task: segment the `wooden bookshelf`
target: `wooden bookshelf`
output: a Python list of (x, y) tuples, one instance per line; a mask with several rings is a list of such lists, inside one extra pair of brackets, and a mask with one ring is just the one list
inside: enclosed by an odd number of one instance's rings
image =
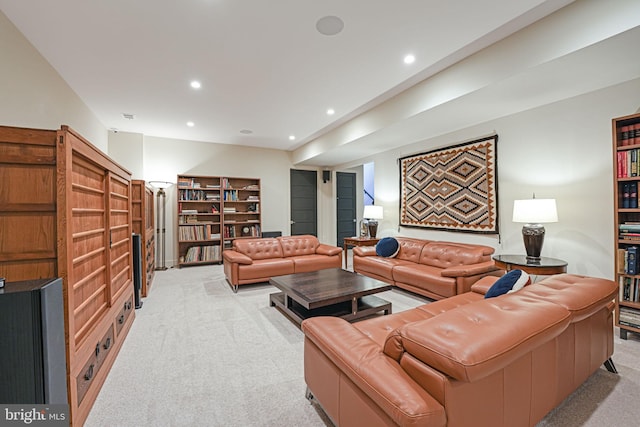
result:
[(260, 186), (260, 180), (255, 178), (244, 178), (222, 177), (223, 219), (223, 244), (225, 249), (230, 249), (233, 245), (233, 240), (244, 238), (252, 238), (261, 237)]
[(638, 195), (638, 189), (640, 185), (640, 114), (636, 114), (612, 119), (613, 160), (614, 180), (614, 210), (616, 243), (615, 248), (615, 276), (620, 288), (616, 309), (616, 324), (620, 329), (620, 337), (626, 340), (628, 332), (640, 333), (640, 207)]
[(178, 244), (178, 267), (216, 263), (221, 262), (221, 231), (222, 227), (221, 200), (221, 177), (204, 176), (178, 175), (177, 180), (178, 194), (177, 198), (178, 208), (177, 240)]
[(235, 239), (261, 237), (260, 188), (260, 179), (248, 178), (210, 176), (178, 175), (177, 180), (178, 195), (177, 199), (178, 207), (178, 266), (185, 266), (218, 263), (222, 262), (222, 250), (231, 248)]

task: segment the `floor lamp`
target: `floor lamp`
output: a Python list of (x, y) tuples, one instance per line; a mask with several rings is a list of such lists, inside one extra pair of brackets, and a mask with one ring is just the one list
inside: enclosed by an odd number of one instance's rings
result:
[(166, 270), (165, 261), (166, 260), (165, 253), (166, 214), (166, 196), (165, 189), (169, 187), (173, 183), (164, 181), (150, 181), (149, 184), (158, 189), (156, 196), (156, 245), (157, 261), (155, 270)]

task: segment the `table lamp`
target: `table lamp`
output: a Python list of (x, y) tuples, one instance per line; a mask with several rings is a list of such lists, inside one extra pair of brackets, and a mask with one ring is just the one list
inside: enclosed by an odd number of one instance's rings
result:
[(539, 262), (545, 234), (545, 230), (542, 224), (547, 223), (557, 222), (558, 219), (555, 199), (535, 199), (535, 193), (532, 199), (518, 200), (514, 200), (513, 218), (513, 222), (521, 223), (525, 223), (522, 229), (522, 233), (527, 256), (527, 261), (532, 263)]
[(370, 238), (375, 238), (377, 233), (378, 223), (377, 219), (383, 219), (383, 207), (374, 205), (366, 205), (364, 208), (363, 218), (367, 221), (367, 225)]

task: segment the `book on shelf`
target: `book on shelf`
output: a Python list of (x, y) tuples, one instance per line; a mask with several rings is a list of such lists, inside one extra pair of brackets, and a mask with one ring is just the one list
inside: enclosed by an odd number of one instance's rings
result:
[(622, 208), (625, 209), (630, 207), (630, 188), (629, 183), (625, 182), (622, 187), (623, 187), (622, 192)]
[(182, 260), (185, 263), (216, 261), (220, 260), (220, 245), (213, 245), (211, 246), (193, 246), (188, 249)]
[(637, 182), (633, 181), (633, 182), (629, 183), (629, 208), (637, 208), (638, 206), (638, 187)]
[(636, 246), (632, 246), (626, 249), (627, 254), (626, 259), (627, 259), (626, 266), (626, 273), (630, 275), (636, 275), (638, 272), (638, 263), (637, 265), (638, 257), (638, 249)]

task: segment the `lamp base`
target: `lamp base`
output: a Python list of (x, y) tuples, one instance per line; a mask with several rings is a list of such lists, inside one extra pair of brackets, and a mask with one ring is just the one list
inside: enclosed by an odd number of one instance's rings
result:
[(372, 238), (376, 238), (377, 231), (378, 227), (378, 222), (375, 220), (368, 220), (367, 225), (369, 233), (369, 237)]
[(525, 224), (522, 229), (523, 240), (527, 255), (527, 262), (533, 263), (540, 262), (541, 257), (540, 256), (544, 240), (545, 230), (541, 224)]

